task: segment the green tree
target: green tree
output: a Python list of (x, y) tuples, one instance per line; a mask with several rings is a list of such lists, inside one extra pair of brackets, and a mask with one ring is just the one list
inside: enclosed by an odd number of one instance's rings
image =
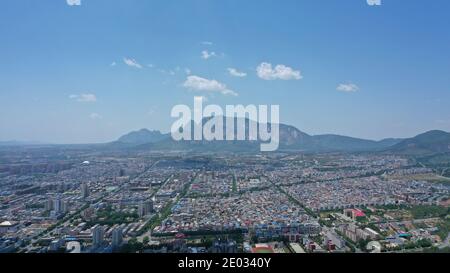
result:
[(149, 244), (150, 240), (148, 236), (146, 236), (143, 238), (143, 242), (144, 246), (145, 246)]

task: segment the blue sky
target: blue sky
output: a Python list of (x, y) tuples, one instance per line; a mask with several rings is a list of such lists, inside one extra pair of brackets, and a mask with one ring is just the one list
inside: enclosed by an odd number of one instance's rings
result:
[(110, 141), (129, 131), (144, 128), (168, 131), (174, 119), (170, 118), (170, 111), (175, 104), (193, 105), (193, 95), (203, 95), (213, 104), (279, 104), (281, 120), (311, 134), (333, 133), (373, 139), (389, 137), (409, 137), (431, 129), (450, 130), (450, 7), (450, 2), (445, 0), (383, 0), (381, 6), (369, 6), (365, 0), (271, 0), (151, 0), (81, 0), (81, 5), (70, 5), (64, 0), (19, 0), (2, 3), (0, 15), (0, 140), (29, 140), (59, 143), (86, 143)]

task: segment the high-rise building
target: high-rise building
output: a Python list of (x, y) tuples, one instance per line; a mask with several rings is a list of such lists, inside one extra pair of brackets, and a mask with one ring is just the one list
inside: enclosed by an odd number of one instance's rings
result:
[(45, 210), (47, 211), (51, 211), (53, 208), (53, 200), (52, 198), (48, 198), (48, 199), (45, 203)]
[(89, 195), (89, 189), (87, 183), (82, 183), (81, 186), (80, 191), (81, 189), (81, 194), (83, 199), (87, 198)]
[(103, 244), (104, 238), (104, 230), (102, 226), (98, 225), (97, 226), (93, 228), (92, 235), (93, 246), (96, 247), (100, 246)]
[(53, 211), (58, 214), (64, 212), (64, 208), (63, 201), (58, 197), (53, 200)]
[(153, 212), (153, 201), (151, 200), (147, 200), (144, 204), (145, 214), (147, 215)]
[(145, 215), (145, 211), (144, 202), (141, 202), (139, 205), (138, 209), (138, 213), (139, 217), (143, 217)]
[(65, 213), (69, 211), (69, 207), (70, 205), (68, 201), (64, 200), (62, 202), (62, 212)]
[(123, 240), (123, 236), (122, 229), (121, 227), (117, 227), (113, 230), (112, 235), (112, 246), (113, 248), (117, 248), (121, 246)]
[(153, 201), (151, 200), (146, 200), (148, 201), (144, 201), (139, 204), (138, 211), (139, 216), (142, 217), (149, 214), (153, 212)]

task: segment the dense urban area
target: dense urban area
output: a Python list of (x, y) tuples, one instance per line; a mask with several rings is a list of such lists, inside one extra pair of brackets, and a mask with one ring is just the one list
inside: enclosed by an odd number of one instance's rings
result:
[(40, 253), (47, 252), (96, 253), (130, 252), (152, 253), (267, 253), (366, 252), (449, 252), (450, 236), (450, 179), (443, 176), (431, 165), (409, 157), (371, 153), (343, 153), (307, 154), (296, 152), (265, 154), (151, 153), (114, 152), (74, 147), (24, 147), (2, 148), (0, 152), (0, 252)]

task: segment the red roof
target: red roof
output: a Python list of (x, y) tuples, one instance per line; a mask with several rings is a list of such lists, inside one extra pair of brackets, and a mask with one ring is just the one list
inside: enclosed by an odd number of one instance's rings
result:
[(272, 248), (268, 246), (269, 247), (256, 247), (252, 248), (252, 253), (262, 254), (265, 253), (274, 253), (273, 249)]
[(356, 218), (357, 217), (365, 217), (366, 215), (362, 211), (358, 209), (354, 209), (353, 212)]

